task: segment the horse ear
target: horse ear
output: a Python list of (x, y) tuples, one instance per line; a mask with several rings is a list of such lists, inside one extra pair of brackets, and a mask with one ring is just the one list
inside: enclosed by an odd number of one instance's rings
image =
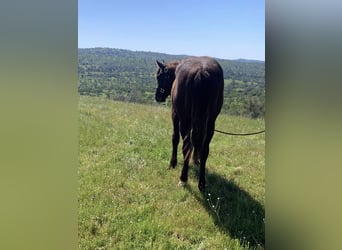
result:
[(164, 69), (166, 67), (165, 63), (159, 62), (157, 59), (156, 62), (159, 67), (159, 68)]

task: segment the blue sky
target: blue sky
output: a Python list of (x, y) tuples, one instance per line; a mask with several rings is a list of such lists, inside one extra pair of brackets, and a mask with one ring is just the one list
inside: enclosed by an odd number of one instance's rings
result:
[(241, 58), (250, 59), (265, 60), (265, 0), (173, 0), (169, 1), (157, 0), (78, 0), (78, 48), (105, 47), (144, 51), (160, 52), (174, 54), (182, 54), (199, 56), (206, 55), (226, 59), (236, 59)]

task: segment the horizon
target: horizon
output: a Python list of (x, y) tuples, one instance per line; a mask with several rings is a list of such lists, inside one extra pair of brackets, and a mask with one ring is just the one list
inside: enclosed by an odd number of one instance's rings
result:
[(146, 2), (134, 0), (129, 0), (117, 2), (106, 1), (96, 2), (89, 0), (80, 0), (78, 6), (78, 48), (87, 48), (103, 47), (108, 48), (123, 48), (134, 51), (153, 51), (157, 53), (162, 53), (178, 55), (191, 55), (196, 56), (207, 55), (228, 60), (246, 59), (250, 60), (265, 61), (265, 0), (240, 1), (236, 0), (227, 1), (223, 0), (215, 0), (208, 2), (199, 2), (195, 0), (180, 1), (174, 0), (171, 5), (167, 2), (152, 0)]
[[(104, 47), (87, 47), (81, 48), (83, 47), (78, 47), (78, 49), (110, 49), (123, 50), (133, 52), (134, 52), (153, 53), (169, 55), (170, 56), (189, 56), (189, 57), (194, 56), (196, 55), (184, 54), (172, 54), (164, 52), (154, 51), (136, 50), (126, 49), (122, 48)], [(202, 56), (209, 56), (218, 59), (222, 60), (241, 61), (245, 60), (248, 61), (262, 62), (265, 63), (265, 60), (254, 59), (244, 58), (236, 58), (230, 59), (218, 57), (213, 56), (209, 55), (199, 55)]]

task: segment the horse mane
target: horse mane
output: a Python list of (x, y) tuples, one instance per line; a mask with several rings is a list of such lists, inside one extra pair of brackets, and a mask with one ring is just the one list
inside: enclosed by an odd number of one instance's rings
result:
[(172, 61), (171, 61), (166, 64), (166, 66), (168, 69), (175, 70), (178, 65), (179, 65), (180, 61), (176, 60)]

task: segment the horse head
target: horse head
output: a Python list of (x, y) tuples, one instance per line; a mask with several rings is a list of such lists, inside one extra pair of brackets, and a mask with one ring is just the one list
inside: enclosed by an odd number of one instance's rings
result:
[(156, 102), (165, 102), (166, 98), (170, 95), (173, 82), (175, 78), (175, 69), (178, 63), (175, 62), (167, 64), (163, 61), (163, 62), (156, 60), (157, 65), (158, 67), (156, 75), (156, 77), (158, 85), (156, 89), (155, 98)]

